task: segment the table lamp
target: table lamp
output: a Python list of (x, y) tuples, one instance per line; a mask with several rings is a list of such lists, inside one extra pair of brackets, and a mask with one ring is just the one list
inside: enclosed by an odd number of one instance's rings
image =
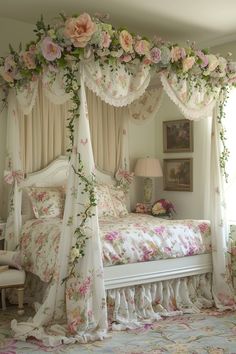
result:
[(159, 160), (155, 158), (145, 157), (147, 158), (141, 158), (137, 160), (135, 167), (135, 176), (141, 177), (145, 177), (144, 182), (144, 203), (150, 203), (152, 198), (152, 193), (153, 185), (152, 178), (155, 177), (159, 177), (163, 176), (162, 169)]

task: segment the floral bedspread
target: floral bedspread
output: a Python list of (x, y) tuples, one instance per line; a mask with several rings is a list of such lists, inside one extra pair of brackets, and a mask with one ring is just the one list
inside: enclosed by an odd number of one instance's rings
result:
[(100, 225), (103, 248), (103, 261), (106, 266), (111, 265), (131, 263), (161, 259), (173, 258), (193, 255), (211, 252), (210, 222), (203, 220), (169, 220), (157, 218), (149, 215), (132, 213), (122, 218), (117, 218), (114, 223), (114, 219), (107, 217), (100, 221)]
[[(173, 258), (206, 253), (211, 251), (210, 225), (208, 221), (202, 220), (167, 220), (158, 218), (148, 215), (136, 214), (132, 213), (122, 218), (106, 217), (100, 220), (100, 229), (103, 252), (103, 262), (105, 266), (131, 263), (161, 259)], [(42, 281), (49, 282), (55, 269), (60, 236), (61, 220), (56, 218), (49, 219), (36, 219), (28, 221), (23, 225), (20, 244), (21, 248), (22, 264), (25, 269), (39, 276)]]

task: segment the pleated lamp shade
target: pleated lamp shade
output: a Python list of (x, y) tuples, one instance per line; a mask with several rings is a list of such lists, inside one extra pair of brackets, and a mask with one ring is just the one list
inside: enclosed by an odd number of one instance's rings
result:
[(163, 176), (162, 169), (160, 163), (158, 159), (154, 158), (146, 157), (148, 158), (142, 158), (138, 159), (135, 166), (135, 170), (134, 172), (136, 176), (143, 177), (159, 177)]

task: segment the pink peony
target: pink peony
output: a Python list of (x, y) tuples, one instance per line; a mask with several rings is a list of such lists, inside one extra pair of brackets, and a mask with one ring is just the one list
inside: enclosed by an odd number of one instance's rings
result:
[(23, 52), (21, 56), (23, 61), (25, 65), (28, 69), (34, 69), (36, 68), (35, 57), (33, 53), (29, 51), (24, 51), (26, 52)]
[(133, 52), (133, 38), (132, 36), (128, 31), (124, 30), (120, 32), (119, 39), (122, 49), (126, 52)]
[(159, 48), (155, 47), (151, 49), (150, 54), (150, 58), (153, 63), (157, 63), (160, 62), (161, 58), (161, 50)]
[(149, 53), (150, 47), (150, 43), (146, 40), (140, 40), (136, 42), (134, 48), (136, 52), (140, 55), (147, 55)]
[(186, 72), (190, 70), (193, 66), (195, 62), (195, 58), (192, 56), (190, 57), (186, 57), (188, 58), (183, 59), (183, 71)]
[(45, 37), (42, 42), (41, 45), (42, 53), (45, 59), (49, 61), (53, 61), (56, 59), (62, 58), (61, 57), (61, 53), (62, 49), (58, 44), (54, 43), (50, 37)]
[(111, 42), (111, 38), (109, 34), (109, 33), (103, 31), (101, 35), (102, 36), (101, 41), (101, 47), (104, 48), (109, 48)]
[(171, 61), (174, 62), (178, 61), (179, 59), (183, 59), (187, 56), (186, 55), (185, 49), (177, 46), (171, 49)]
[(65, 23), (65, 28), (64, 33), (66, 37), (70, 39), (74, 46), (77, 47), (84, 48), (87, 44), (91, 38), (96, 29), (96, 24), (92, 21), (90, 16), (86, 13), (85, 13), (75, 18), (69, 18)]

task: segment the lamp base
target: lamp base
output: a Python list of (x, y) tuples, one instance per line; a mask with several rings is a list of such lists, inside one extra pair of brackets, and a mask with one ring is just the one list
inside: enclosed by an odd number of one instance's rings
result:
[(152, 179), (148, 177), (144, 179), (144, 202), (145, 204), (149, 204), (151, 202), (152, 196), (152, 192), (153, 186)]

